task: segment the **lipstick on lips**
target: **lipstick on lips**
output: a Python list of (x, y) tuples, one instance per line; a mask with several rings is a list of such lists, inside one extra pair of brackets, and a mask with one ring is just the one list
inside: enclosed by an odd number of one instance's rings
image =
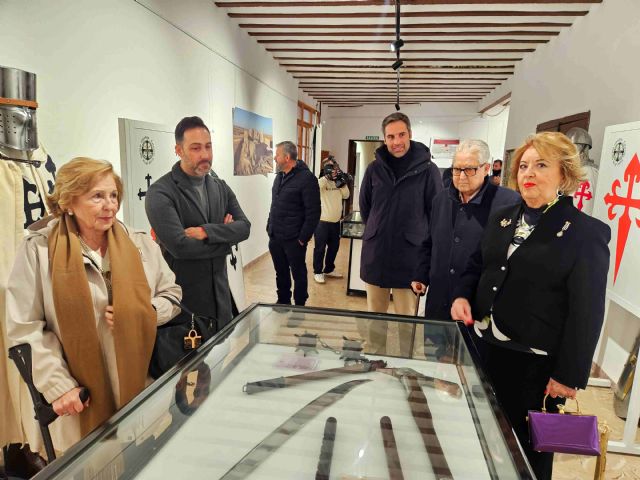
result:
[(536, 184), (532, 182), (526, 182), (522, 185), (526, 188), (530, 188), (536, 186)]

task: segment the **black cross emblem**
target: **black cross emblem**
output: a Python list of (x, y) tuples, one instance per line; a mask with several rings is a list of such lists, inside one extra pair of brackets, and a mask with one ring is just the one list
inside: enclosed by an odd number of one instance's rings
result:
[[(25, 219), (24, 228), (26, 229), (30, 225), (41, 218), (45, 215), (45, 208), (42, 197), (35, 184), (29, 183), (23, 176), (23, 191), (24, 195), (23, 200)], [(35, 201), (32, 203), (29, 199), (30, 193), (35, 197)]]
[[(53, 161), (51, 157), (47, 154), (47, 159), (45, 164), (45, 168), (53, 177), (55, 181), (56, 171), (56, 166)], [(54, 183), (49, 180), (48, 179), (47, 183), (49, 191), (48, 192), (50, 195), (53, 191), (54, 187)]]
[(152, 158), (154, 154), (154, 148), (152, 142), (147, 138), (143, 140), (143, 141), (140, 148), (140, 152), (143, 159), (144, 161), (148, 163)]
[(620, 138), (615, 144), (613, 149), (612, 156), (613, 164), (618, 165), (622, 161), (626, 151), (626, 147), (625, 142)]
[[(139, 200), (142, 200), (144, 196), (145, 196), (147, 192), (146, 190), (144, 191), (140, 190), (142, 189), (140, 187), (139, 190), (138, 194)], [(144, 178), (146, 179), (147, 185), (147, 191), (148, 189), (150, 185), (150, 182), (152, 178), (148, 173)]]

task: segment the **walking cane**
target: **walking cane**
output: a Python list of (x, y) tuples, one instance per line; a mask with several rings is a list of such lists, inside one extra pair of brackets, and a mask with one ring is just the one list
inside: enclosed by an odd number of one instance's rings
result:
[[(412, 331), (410, 349), (410, 353), (409, 351), (410, 359), (413, 355), (415, 342), (416, 328), (416, 323), (412, 323)], [(416, 301), (415, 305), (414, 316), (417, 317), (419, 309), (420, 299), (423, 294), (424, 293), (420, 293), (416, 294)]]
[[(32, 353), (30, 344), (21, 344), (8, 349), (8, 355), (15, 363), (19, 372), (27, 386), (34, 405), (35, 417), (38, 422), (42, 436), (48, 462), (51, 463), (56, 457), (51, 435), (48, 426), (59, 417), (44, 397), (36, 388), (33, 381), (32, 372)], [(89, 393), (88, 389), (83, 387), (80, 392), (80, 399), (83, 404), (89, 399)]]

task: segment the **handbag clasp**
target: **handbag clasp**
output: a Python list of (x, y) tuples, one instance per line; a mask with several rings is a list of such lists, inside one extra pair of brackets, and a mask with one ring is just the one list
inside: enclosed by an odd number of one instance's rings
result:
[[(548, 412), (547, 411), (546, 406), (546, 401), (549, 394), (545, 394), (541, 411), (544, 413)], [(557, 407), (560, 415), (561, 414), (565, 414), (565, 404), (558, 404)], [(575, 414), (580, 415), (581, 415), (579, 404), (577, 398), (573, 400), (575, 400), (577, 408)]]

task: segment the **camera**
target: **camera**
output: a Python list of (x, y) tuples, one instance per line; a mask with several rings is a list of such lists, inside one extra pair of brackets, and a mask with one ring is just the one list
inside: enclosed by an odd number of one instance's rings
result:
[[(330, 180), (334, 181), (337, 188), (340, 188), (345, 185), (351, 180), (351, 176), (340, 169), (334, 158), (330, 156), (328, 161), (323, 167), (323, 174)], [(334, 170), (336, 173), (335, 179), (333, 176)]]

